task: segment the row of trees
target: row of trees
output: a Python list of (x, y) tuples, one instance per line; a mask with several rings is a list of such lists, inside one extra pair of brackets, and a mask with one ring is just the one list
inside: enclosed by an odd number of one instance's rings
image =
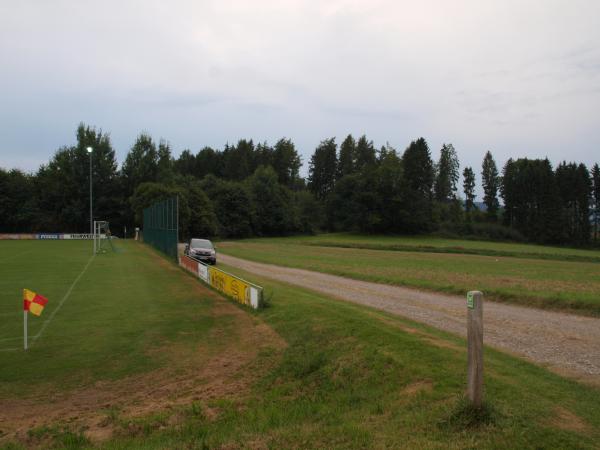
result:
[[(139, 135), (119, 169), (108, 134), (81, 124), (76, 131), (77, 143), (73, 146), (60, 148), (46, 165), (32, 175), (16, 170), (0, 170), (0, 232), (72, 231), (77, 232), (89, 230), (89, 170), (92, 157), (93, 209), (95, 219), (110, 220), (113, 232), (122, 235), (127, 226), (130, 236), (134, 226), (141, 226), (142, 210), (155, 201), (170, 195), (179, 195), (181, 236), (198, 235), (233, 237), (311, 232), (312, 196), (304, 190), (304, 183), (299, 174), (301, 161), (292, 141), (283, 138), (272, 148), (265, 143), (254, 146), (252, 141), (240, 140), (237, 145), (227, 145), (222, 152), (205, 147), (196, 156), (185, 150), (177, 159), (173, 158), (169, 143), (162, 141), (156, 142), (146, 133)], [(86, 147), (94, 148), (90, 157)]]
[(592, 234), (597, 235), (600, 212), (600, 171), (596, 163), (590, 174), (584, 164), (562, 163), (554, 169), (548, 160), (509, 159), (500, 174), (491, 152), (486, 152), (481, 165), (482, 203), (476, 202), (476, 171), (466, 166), (461, 174), (458, 156), (453, 144), (444, 144), (435, 163), (425, 138), (414, 140), (401, 154), (389, 144), (377, 149), (365, 135), (356, 140), (349, 134), (338, 147), (335, 138), (323, 140), (311, 155), (307, 180), (300, 178), (301, 159), (292, 141), (282, 138), (273, 146), (244, 139), (221, 150), (206, 147), (195, 154), (186, 149), (175, 159), (167, 141), (155, 142), (147, 133), (139, 135), (119, 169), (108, 134), (82, 124), (77, 129), (75, 145), (59, 149), (48, 163), (32, 174), (0, 169), (0, 232), (52, 231), (84, 231), (89, 229), (89, 155), (85, 149), (91, 145), (95, 218), (110, 220), (115, 233), (141, 225), (141, 211), (154, 201), (176, 193), (180, 199), (180, 223), (182, 235), (237, 237), (305, 233), (319, 230), (353, 230), (388, 233), (420, 233), (442, 229), (461, 234), (486, 234), (491, 237), (521, 237), (537, 242), (587, 245)]
[(504, 165), (501, 188), (504, 205), (503, 221), (505, 225), (519, 230), (530, 240), (542, 242), (561, 243), (570, 243), (583, 246), (589, 242), (592, 223), (594, 224), (594, 237), (597, 237), (598, 229), (600, 189), (600, 170), (597, 164), (593, 166), (591, 175), (584, 164), (562, 162), (554, 171), (549, 160), (511, 159)]
[[(588, 244), (592, 233), (597, 240), (600, 212), (600, 169), (596, 163), (590, 174), (584, 164), (562, 162), (554, 171), (548, 159), (508, 159), (501, 174), (490, 151), (485, 154), (481, 168), (484, 213), (476, 207), (476, 177), (472, 166), (463, 169), (462, 198), (459, 193), (460, 165), (456, 151), (451, 143), (442, 145), (438, 162), (433, 162), (427, 142), (422, 138), (413, 141), (401, 155), (387, 144), (378, 151), (364, 135), (357, 142), (349, 135), (338, 148), (333, 138), (322, 141), (313, 154), (309, 163), (308, 187), (326, 211), (324, 225), (326, 229), (356, 229), (366, 232), (411, 233), (433, 231), (441, 226), (460, 233), (486, 234), (493, 237), (524, 238), (533, 242), (584, 245)], [(486, 226), (468, 226), (474, 222), (490, 224)], [(504, 208), (500, 208), (499, 196), (503, 199)]]

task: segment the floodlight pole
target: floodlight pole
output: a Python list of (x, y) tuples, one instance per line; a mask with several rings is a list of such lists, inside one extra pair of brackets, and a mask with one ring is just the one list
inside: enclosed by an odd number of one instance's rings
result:
[(92, 156), (93, 148), (89, 146), (87, 148), (87, 152), (88, 152), (90, 156), (89, 161), (89, 179), (90, 201), (89, 206), (90, 208), (90, 233), (93, 240), (94, 238), (93, 222), (92, 201)]

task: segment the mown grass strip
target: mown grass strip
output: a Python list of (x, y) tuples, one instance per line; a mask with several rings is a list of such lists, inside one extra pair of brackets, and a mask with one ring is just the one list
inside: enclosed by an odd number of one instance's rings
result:
[(536, 252), (508, 251), (497, 250), (486, 248), (466, 248), (459, 245), (455, 246), (403, 245), (405, 244), (386, 244), (351, 243), (324, 241), (308, 242), (300, 244), (309, 246), (360, 249), (394, 251), (405, 252), (415, 252), (434, 253), (453, 254), (478, 255), (500, 257), (508, 257), (528, 259), (539, 259), (561, 261), (600, 263), (600, 257), (568, 254), (557, 254)]
[(280, 244), (296, 244), (338, 246), (345, 247), (350, 246), (367, 248), (406, 251), (419, 251), (419, 249), (444, 252), (448, 249), (453, 252), (468, 254), (477, 254), (495, 256), (504, 256), (545, 259), (554, 259), (564, 261), (598, 262), (600, 258), (600, 251), (598, 247), (592, 248), (576, 248), (560, 246), (549, 246), (506, 241), (497, 241), (476, 239), (444, 237), (436, 234), (414, 235), (371, 235), (345, 232), (284, 237), (246, 239), (242, 242), (268, 242)]

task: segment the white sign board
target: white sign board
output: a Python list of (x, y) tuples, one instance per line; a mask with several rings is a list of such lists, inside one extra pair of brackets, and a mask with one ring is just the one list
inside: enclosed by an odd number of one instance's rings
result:
[(201, 279), (205, 282), (208, 283), (209, 281), (208, 271), (208, 267), (206, 265), (202, 264), (198, 264), (198, 274)]

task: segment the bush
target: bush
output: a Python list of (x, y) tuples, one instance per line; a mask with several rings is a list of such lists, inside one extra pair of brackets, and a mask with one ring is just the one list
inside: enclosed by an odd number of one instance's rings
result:
[(445, 237), (454, 238), (458, 237), (465, 238), (471, 238), (491, 240), (505, 240), (510, 241), (525, 242), (526, 238), (522, 234), (516, 230), (496, 223), (485, 223), (469, 222), (463, 223), (445, 222), (441, 224), (437, 234)]

